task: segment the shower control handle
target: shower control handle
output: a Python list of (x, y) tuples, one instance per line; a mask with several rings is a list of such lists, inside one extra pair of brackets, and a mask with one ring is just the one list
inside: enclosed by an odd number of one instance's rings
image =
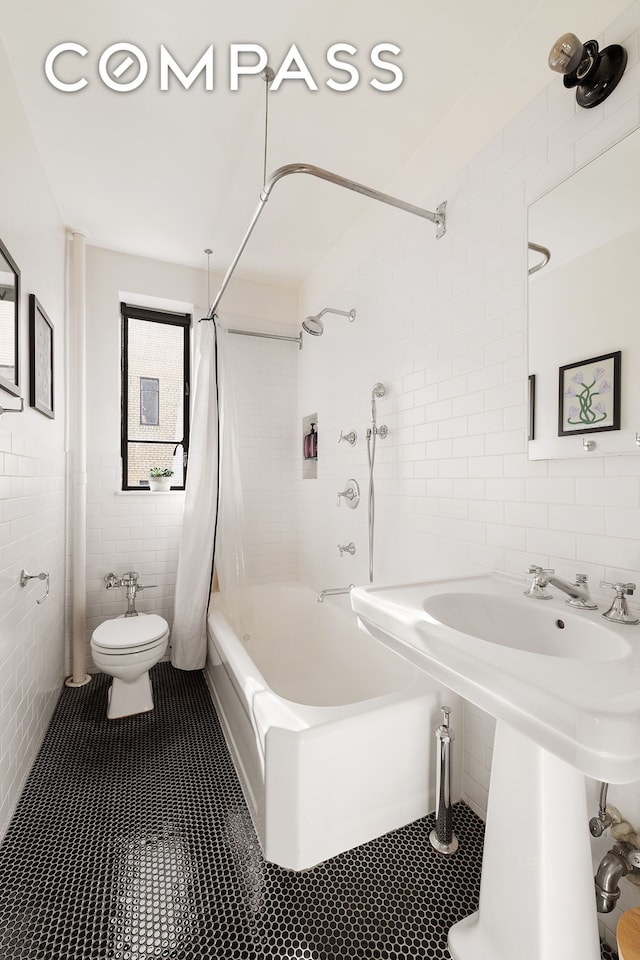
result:
[(339, 491), (337, 497), (337, 506), (339, 507), (341, 503), (341, 498), (344, 498), (347, 505), (350, 509), (355, 509), (358, 505), (360, 501), (360, 492), (358, 482), (354, 479), (349, 479), (345, 488), (343, 491)]
[(351, 446), (355, 446), (357, 439), (357, 434), (355, 430), (351, 430), (351, 431), (345, 435), (341, 429), (339, 438), (338, 443), (344, 441), (348, 442)]
[(350, 541), (350, 543), (346, 545), (342, 545), (338, 544), (338, 547), (341, 558), (345, 552), (350, 554), (352, 557), (356, 552), (356, 548), (354, 543)]

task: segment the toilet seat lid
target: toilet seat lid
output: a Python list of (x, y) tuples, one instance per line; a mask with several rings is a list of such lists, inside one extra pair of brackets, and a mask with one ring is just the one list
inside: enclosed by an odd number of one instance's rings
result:
[(155, 614), (133, 616), (106, 621), (97, 627), (92, 636), (92, 642), (103, 649), (116, 650), (133, 649), (163, 639), (168, 630), (168, 624), (163, 618)]

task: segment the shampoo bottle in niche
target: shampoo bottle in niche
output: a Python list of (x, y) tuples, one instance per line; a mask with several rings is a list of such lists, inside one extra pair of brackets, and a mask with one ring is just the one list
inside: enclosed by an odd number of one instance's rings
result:
[(304, 445), (303, 450), (305, 459), (312, 459), (317, 457), (317, 434), (315, 431), (315, 423), (310, 423), (310, 433), (304, 436)]

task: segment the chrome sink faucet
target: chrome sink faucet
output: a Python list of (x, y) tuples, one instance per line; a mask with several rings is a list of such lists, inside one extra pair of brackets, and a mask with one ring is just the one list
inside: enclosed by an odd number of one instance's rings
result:
[(554, 569), (546, 569), (536, 565), (530, 565), (528, 572), (533, 578), (528, 589), (524, 591), (524, 595), (536, 599), (550, 599), (553, 595), (545, 589), (550, 584), (556, 587), (567, 594), (569, 598), (564, 602), (576, 608), (592, 610), (597, 609), (597, 605), (591, 597), (586, 574), (576, 574), (576, 580), (573, 584), (556, 575)]

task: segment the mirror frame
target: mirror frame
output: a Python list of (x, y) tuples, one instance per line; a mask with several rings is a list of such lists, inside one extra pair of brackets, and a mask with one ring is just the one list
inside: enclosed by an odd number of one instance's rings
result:
[(14, 330), (15, 377), (13, 381), (5, 377), (0, 374), (0, 388), (15, 396), (21, 396), (21, 392), (19, 386), (19, 328), (20, 298), (21, 294), (20, 287), (20, 271), (16, 263), (4, 244), (0, 239), (0, 254), (4, 259), (13, 272), (15, 280)]

